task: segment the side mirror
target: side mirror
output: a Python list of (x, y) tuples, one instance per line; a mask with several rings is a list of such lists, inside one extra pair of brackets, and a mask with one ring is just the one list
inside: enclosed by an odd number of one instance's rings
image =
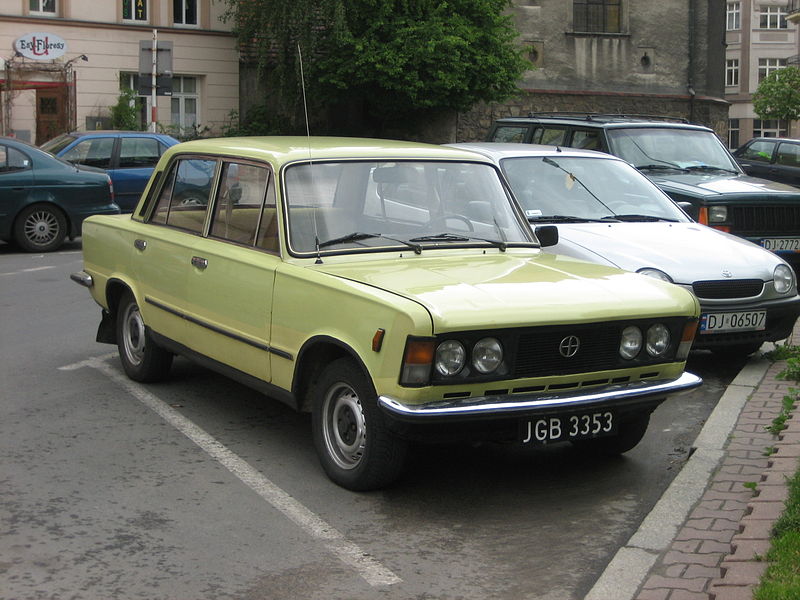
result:
[(559, 238), (558, 228), (554, 225), (543, 225), (535, 227), (535, 234), (540, 243), (541, 247), (549, 247), (558, 244)]

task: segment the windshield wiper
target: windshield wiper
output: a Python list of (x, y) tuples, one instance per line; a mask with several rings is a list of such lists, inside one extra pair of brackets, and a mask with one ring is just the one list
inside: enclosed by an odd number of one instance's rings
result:
[(415, 244), (378, 233), (353, 232), (349, 234), (328, 240), (317, 244), (317, 248), (322, 248), (334, 245), (351, 242), (356, 242), (372, 238), (380, 238), (389, 240), (406, 246), (414, 250), (415, 254), (421, 254), (422, 248), (419, 244)]
[(642, 170), (674, 170), (685, 171), (688, 169), (675, 164), (668, 163), (666, 164), (654, 164), (636, 165), (636, 168)]
[(409, 242), (437, 242), (441, 241), (446, 242), (456, 242), (479, 241), (488, 243), (504, 252), (507, 247), (507, 243), (503, 241), (471, 236), (444, 232), (442, 233), (411, 238), (410, 238)]
[(606, 219), (610, 220), (614, 220), (632, 222), (678, 222), (678, 220), (676, 219), (661, 217), (651, 215), (635, 214), (618, 214)]
[(684, 167), (686, 171), (721, 171), (730, 173), (734, 173), (738, 174), (738, 171), (731, 169), (716, 166), (708, 165), (697, 165), (693, 166)]
[(528, 216), (527, 218), (529, 222), (558, 222), (577, 223), (600, 222), (606, 222), (615, 218), (612, 216), (604, 217), (600, 219), (574, 216), (570, 215), (544, 215), (540, 216)]

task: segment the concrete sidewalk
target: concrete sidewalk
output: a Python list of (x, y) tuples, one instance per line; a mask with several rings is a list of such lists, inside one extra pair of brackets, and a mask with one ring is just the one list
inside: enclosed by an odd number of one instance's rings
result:
[[(778, 437), (765, 430), (782, 409), (783, 398), (800, 384), (777, 379), (777, 375), (787, 367), (785, 361), (772, 363), (755, 354), (723, 395), (694, 443), (694, 451), (676, 478), (627, 544), (618, 551), (584, 600), (751, 600), (752, 592), (768, 563), (757, 559), (768, 551), (771, 526), (782, 513), (787, 493), (787, 477), (793, 475), (800, 465), (800, 410), (794, 411), (787, 423), (788, 427)], [(796, 328), (788, 343), (800, 346), (800, 326)]]

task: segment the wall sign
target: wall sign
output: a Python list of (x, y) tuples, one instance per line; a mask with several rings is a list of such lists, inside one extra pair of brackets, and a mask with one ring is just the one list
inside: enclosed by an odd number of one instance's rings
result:
[(66, 41), (59, 36), (51, 33), (36, 32), (27, 34), (14, 41), (14, 49), (27, 58), (37, 60), (48, 60), (58, 58), (65, 54), (67, 47)]

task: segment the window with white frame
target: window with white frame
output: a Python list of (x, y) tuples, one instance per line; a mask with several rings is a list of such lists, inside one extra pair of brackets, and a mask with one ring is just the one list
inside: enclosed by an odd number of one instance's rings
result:
[(134, 92), (135, 96), (132, 102), (132, 106), (135, 110), (138, 125), (141, 130), (146, 129), (149, 124), (150, 116), (150, 96), (146, 95), (139, 95), (137, 91), (139, 86), (139, 75), (135, 73), (120, 73), (120, 90), (130, 89)]
[(39, 13), (53, 16), (57, 14), (57, 0), (29, 0), (29, 9), (31, 13)]
[(773, 72), (785, 67), (786, 67), (786, 58), (760, 58), (758, 61), (758, 82), (761, 82)]
[(786, 6), (764, 5), (760, 9), (760, 28), (765, 29), (786, 29), (787, 27), (786, 14), (787, 16), (787, 10)]
[(740, 143), (740, 123), (739, 119), (728, 119), (728, 147), (731, 149), (735, 149), (739, 147)]
[(727, 2), (726, 17), (726, 30), (740, 30), (740, 19), (741, 3), (737, 1), (738, 2)]
[(194, 26), (198, 25), (198, 0), (173, 0), (173, 24), (178, 25), (190, 25)]
[(788, 121), (784, 120), (775, 120), (777, 119), (768, 120), (754, 119), (753, 124), (753, 137), (785, 137), (788, 132)]
[(726, 86), (739, 86), (739, 59), (735, 58), (733, 59), (726, 59)]
[(171, 115), (171, 124), (175, 127), (183, 134), (191, 134), (195, 132), (198, 124), (199, 108), (198, 78), (185, 76), (173, 76), (172, 80)]
[(148, 4), (149, 0), (122, 0), (122, 18), (127, 21), (146, 22), (148, 21)]

